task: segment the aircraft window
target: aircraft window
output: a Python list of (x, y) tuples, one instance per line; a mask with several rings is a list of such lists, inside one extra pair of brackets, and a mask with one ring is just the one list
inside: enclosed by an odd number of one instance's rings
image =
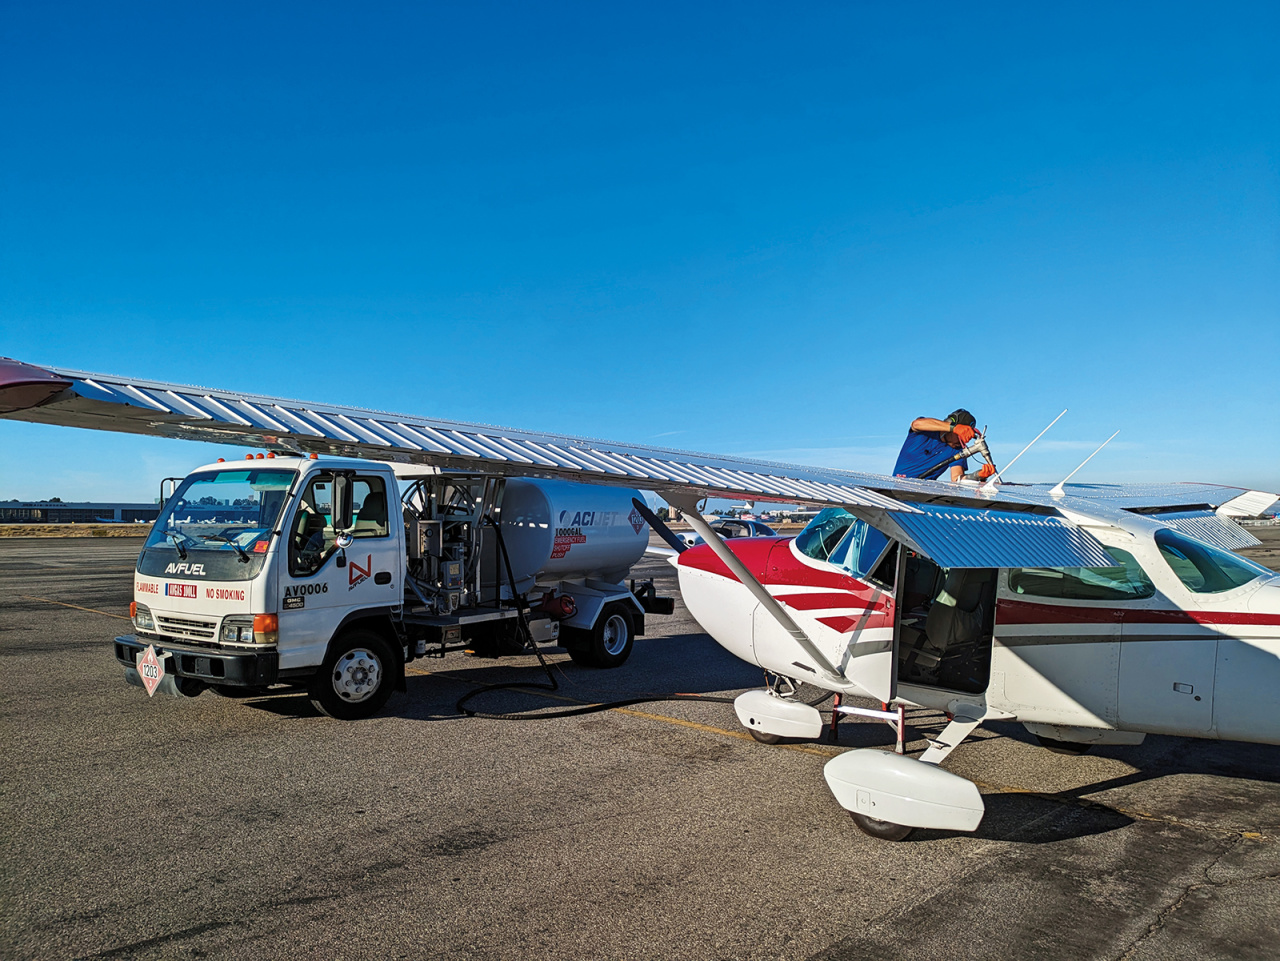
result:
[(1154, 593), (1154, 585), (1131, 554), (1118, 548), (1106, 548), (1107, 552), (1118, 564), (1110, 567), (1016, 568), (1009, 570), (1009, 588), (1015, 593), (1035, 596), (1087, 600), (1124, 600), (1151, 597)]
[(850, 525), (856, 523), (856, 518), (841, 508), (827, 508), (818, 513), (796, 538), (795, 543), (798, 550), (805, 555), (821, 561), (828, 561), (832, 553), (840, 543)]
[(885, 585), (891, 588), (895, 587), (897, 571), (899, 544), (895, 541), (877, 566), (876, 570), (868, 575), (868, 579)]
[(888, 543), (888, 538), (881, 532), (863, 521), (855, 519), (843, 539), (831, 554), (829, 561), (843, 567), (855, 576), (864, 578), (868, 575)]
[(1271, 571), (1231, 553), (1196, 540), (1169, 528), (1155, 533), (1155, 541), (1164, 560), (1183, 584), (1194, 593), (1218, 593), (1241, 586), (1261, 576), (1270, 575)]

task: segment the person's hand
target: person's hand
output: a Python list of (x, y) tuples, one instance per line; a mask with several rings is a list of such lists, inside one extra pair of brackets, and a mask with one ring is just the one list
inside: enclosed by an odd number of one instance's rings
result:
[(961, 424), (953, 427), (952, 432), (958, 439), (962, 445), (967, 446), (975, 437), (977, 432), (971, 426)]
[(978, 480), (984, 480), (992, 476), (998, 472), (993, 464), (989, 463), (982, 464), (978, 473)]

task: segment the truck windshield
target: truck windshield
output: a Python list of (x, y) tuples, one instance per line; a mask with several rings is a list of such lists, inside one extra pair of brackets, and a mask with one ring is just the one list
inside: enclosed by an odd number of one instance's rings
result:
[(296, 472), (288, 470), (255, 468), (243, 468), (193, 474), (185, 479), (166, 503), (145, 544), (137, 570), (147, 574), (179, 574), (215, 580), (239, 580), (251, 578), (261, 569), (269, 543)]

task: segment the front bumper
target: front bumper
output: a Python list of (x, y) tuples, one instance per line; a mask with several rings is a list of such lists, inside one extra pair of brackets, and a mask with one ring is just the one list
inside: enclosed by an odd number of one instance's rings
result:
[(161, 661), (167, 677), (235, 687), (261, 687), (276, 683), (278, 678), (279, 656), (276, 650), (227, 652), (200, 648), (193, 648), (153, 641), (132, 634), (115, 637), (114, 645), (116, 659), (125, 669), (127, 682), (142, 687), (142, 682), (137, 670), (137, 660), (149, 645), (154, 645), (157, 656)]

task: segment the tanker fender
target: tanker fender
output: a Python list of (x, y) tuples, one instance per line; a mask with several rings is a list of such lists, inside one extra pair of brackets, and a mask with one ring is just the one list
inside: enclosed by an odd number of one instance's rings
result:
[(559, 593), (572, 597), (578, 609), (573, 616), (562, 621), (562, 626), (591, 631), (605, 605), (615, 602), (626, 603), (632, 612), (636, 636), (644, 634), (644, 609), (633, 593), (623, 584), (612, 585), (596, 582), (589, 584), (568, 581), (559, 583)]

